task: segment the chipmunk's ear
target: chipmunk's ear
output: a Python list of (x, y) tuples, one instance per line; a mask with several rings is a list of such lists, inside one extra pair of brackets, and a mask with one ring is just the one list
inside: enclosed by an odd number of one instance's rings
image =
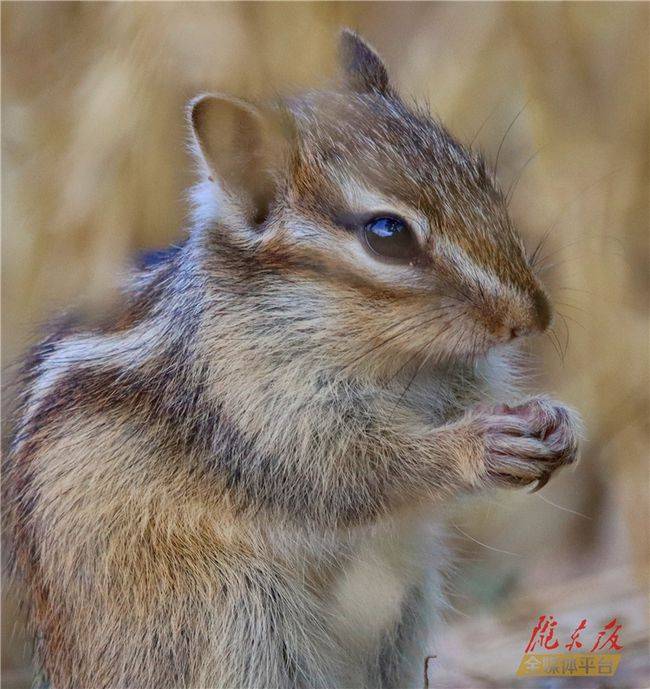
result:
[(206, 166), (209, 179), (221, 188), (228, 196), (246, 214), (248, 222), (259, 223), (264, 220), (276, 191), (277, 173), (284, 159), (287, 138), (279, 119), (242, 100), (227, 96), (210, 94), (198, 96), (188, 106), (188, 116), (194, 137), (198, 156)]
[(341, 31), (340, 44), (340, 58), (348, 86), (359, 93), (370, 92), (386, 93), (389, 89), (389, 79), (386, 67), (381, 59), (374, 49), (352, 30), (346, 28)]

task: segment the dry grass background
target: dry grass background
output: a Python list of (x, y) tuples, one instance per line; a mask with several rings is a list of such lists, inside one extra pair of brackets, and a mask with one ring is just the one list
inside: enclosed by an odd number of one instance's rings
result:
[[(649, 271), (649, 4), (263, 3), (3, 3), (2, 7), (2, 332), (5, 381), (12, 379), (11, 363), (36, 335), (39, 325), (62, 306), (80, 299), (99, 300), (112, 288), (135, 249), (163, 246), (182, 235), (185, 215), (184, 189), (192, 178), (185, 145), (183, 106), (199, 90), (225, 90), (248, 98), (320, 84), (335, 76), (335, 34), (342, 24), (357, 28), (383, 53), (402, 92), (424, 97), (459, 137), (468, 140), (480, 129), (476, 143), (494, 158), (504, 132), (510, 127), (500, 154), (499, 172), (505, 187), (523, 171), (512, 201), (512, 212), (531, 246), (547, 232), (548, 280), (559, 308), (555, 344), (547, 338), (534, 345), (540, 360), (539, 384), (581, 409), (589, 437), (580, 467), (555, 479), (541, 494), (498, 494), (460, 506), (451, 519), (462, 561), (454, 578), (454, 606), (469, 617), (455, 616), (442, 655), (473, 678), (468, 686), (514, 686), (513, 671), (537, 614), (555, 613), (565, 634), (585, 615), (595, 627), (617, 614), (628, 646), (615, 687), (648, 687), (650, 673), (632, 659), (647, 644), (648, 521)], [(19, 619), (9, 596), (3, 611), (3, 666), (5, 687), (27, 687)], [(490, 658), (474, 652), (498, 636)]]

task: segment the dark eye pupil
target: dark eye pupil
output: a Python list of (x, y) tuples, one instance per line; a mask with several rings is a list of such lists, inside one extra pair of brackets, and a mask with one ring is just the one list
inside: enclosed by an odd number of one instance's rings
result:
[(406, 223), (398, 218), (386, 217), (380, 217), (372, 220), (364, 226), (364, 236), (367, 245), (374, 254), (388, 258), (407, 260), (411, 259), (416, 253), (417, 245), (412, 232)]

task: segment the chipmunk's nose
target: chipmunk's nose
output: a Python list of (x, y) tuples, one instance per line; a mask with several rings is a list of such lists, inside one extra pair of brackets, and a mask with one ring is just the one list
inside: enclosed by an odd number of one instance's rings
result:
[(537, 334), (545, 332), (552, 320), (552, 309), (548, 298), (544, 292), (540, 289), (536, 289), (532, 294), (530, 298), (530, 304), (515, 322), (511, 322), (504, 327), (504, 339), (509, 340), (529, 335)]
[(551, 304), (546, 294), (541, 289), (537, 289), (533, 294), (532, 299), (535, 316), (536, 328), (540, 333), (544, 333), (551, 323), (552, 319), (552, 309)]
[(550, 301), (542, 289), (536, 289), (532, 296), (532, 300), (534, 317), (533, 318), (535, 332), (544, 333), (551, 323), (552, 319), (552, 309)]

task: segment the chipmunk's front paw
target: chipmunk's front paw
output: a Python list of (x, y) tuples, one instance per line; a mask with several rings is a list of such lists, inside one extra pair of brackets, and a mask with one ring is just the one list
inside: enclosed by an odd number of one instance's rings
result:
[(500, 405), (488, 410), (480, 410), (475, 418), (480, 427), (484, 443), (484, 477), (488, 483), (504, 486), (524, 486), (536, 481), (535, 491), (544, 486), (557, 468), (575, 463), (578, 453), (578, 440), (580, 432), (580, 422), (577, 416), (565, 406), (543, 397), (537, 397), (517, 406)]

